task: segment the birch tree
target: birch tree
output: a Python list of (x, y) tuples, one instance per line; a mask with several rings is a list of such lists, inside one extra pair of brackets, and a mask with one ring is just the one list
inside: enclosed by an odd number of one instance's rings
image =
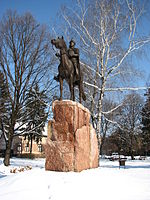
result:
[[(101, 139), (100, 152), (102, 156), (103, 152), (103, 146), (105, 142), (107, 135), (114, 131), (115, 128), (116, 130), (116, 127), (110, 122), (115, 121), (115, 118), (117, 114), (114, 110), (114, 112), (109, 112), (108, 114), (106, 113), (104, 117), (104, 114), (101, 119)], [(105, 98), (103, 105), (103, 112), (106, 112), (109, 110), (114, 109), (112, 108), (116, 108), (116, 103), (112, 102), (114, 101), (110, 99), (109, 100)]]
[[(15, 125), (21, 120), (26, 94), (28, 89), (33, 86), (35, 82), (39, 82), (42, 78), (46, 72), (48, 66), (51, 62), (51, 58), (49, 44), (49, 35), (46, 27), (39, 25), (30, 13), (26, 13), (20, 17), (16, 12), (8, 11), (2, 19), (0, 23), (0, 69), (4, 75), (6, 82), (8, 90), (7, 94), (10, 102), (11, 108), (8, 114), (8, 122), (7, 126), (8, 128), (5, 132), (7, 136), (6, 145), (6, 151), (4, 161), (4, 165), (8, 166), (10, 162), (10, 154), (12, 142), (14, 136), (16, 132)], [(22, 127), (18, 126), (17, 130)]]
[[(104, 97), (107, 91), (114, 91), (112, 90), (121, 91), (120, 84), (121, 77), (125, 80), (130, 77), (131, 72), (132, 74), (132, 79), (135, 74), (135, 72), (129, 64), (129, 58), (145, 45), (150, 42), (150, 37), (145, 35), (138, 34), (138, 23), (142, 18), (145, 10), (144, 6), (144, 2), (131, 0), (125, 0), (121, 1), (117, 0), (93, 0), (95, 1), (76, 0), (71, 8), (65, 7), (62, 10), (62, 16), (68, 28), (68, 32), (65, 30), (66, 38), (69, 38), (69, 35), (75, 39), (77, 44), (80, 44), (81, 65), (88, 74), (87, 76), (87, 80), (84, 85), (88, 86), (87, 94), (89, 100), (88, 105), (94, 120), (95, 126), (97, 132), (99, 144), (100, 146), (101, 134), (101, 122), (102, 118), (107, 113), (112, 112), (117, 108), (114, 108), (104, 113), (103, 108)], [(113, 86), (119, 86), (114, 89)], [(126, 89), (132, 89), (131, 86)]]

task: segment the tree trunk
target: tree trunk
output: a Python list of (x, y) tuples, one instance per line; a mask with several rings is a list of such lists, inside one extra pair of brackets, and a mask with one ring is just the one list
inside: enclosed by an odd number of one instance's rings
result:
[(99, 101), (99, 105), (98, 109), (99, 107), (98, 112), (98, 116), (97, 129), (97, 137), (98, 141), (99, 155), (100, 155), (101, 140), (101, 118), (102, 112), (101, 114), (102, 110), (102, 99), (100, 99)]
[(98, 103), (98, 114), (97, 129), (98, 143), (99, 149), (99, 153), (100, 155), (101, 140), (101, 128), (102, 114), (102, 107), (104, 95), (105, 87), (105, 83), (103, 78), (102, 81), (101, 91)]
[(131, 151), (131, 160), (134, 160), (134, 154), (132, 150)]
[(31, 134), (30, 139), (31, 139), (30, 148), (30, 156), (32, 154), (32, 150), (33, 142), (33, 138)]
[[(94, 89), (91, 102), (90, 108), (92, 123), (93, 127), (96, 128), (95, 125), (94, 109), (95, 105), (95, 100), (94, 100), (97, 93), (97, 91), (95, 87), (94, 88)], [(94, 79), (94, 84), (96, 87), (98, 77), (99, 69), (99, 60), (100, 62), (99, 57), (99, 53), (98, 51), (97, 58), (97, 66), (96, 73)]]
[(130, 152), (131, 160), (134, 160), (134, 153), (132, 149), (130, 149)]
[(133, 137), (134, 133), (132, 128), (131, 135), (131, 143), (130, 150), (131, 160), (134, 160), (134, 156), (133, 147)]
[(5, 166), (9, 166), (10, 164), (11, 151), (12, 141), (12, 137), (10, 137), (6, 143), (6, 148), (4, 160), (4, 164)]
[(134, 155), (132, 150), (131, 155), (131, 160), (134, 160)]
[(101, 137), (100, 152), (101, 156), (103, 153), (103, 147), (105, 140), (105, 138)]

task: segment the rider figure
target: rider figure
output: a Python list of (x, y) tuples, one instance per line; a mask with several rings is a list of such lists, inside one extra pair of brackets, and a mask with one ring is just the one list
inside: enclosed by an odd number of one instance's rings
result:
[(74, 40), (71, 39), (68, 51), (68, 55), (73, 64), (75, 69), (75, 73), (77, 76), (78, 79), (79, 77), (79, 49), (77, 48), (75, 48), (75, 44)]
[[(77, 79), (79, 79), (80, 71), (79, 66), (80, 68), (79, 61), (79, 49), (77, 48), (73, 48), (75, 47), (75, 43), (74, 40), (70, 39), (72, 40), (69, 42), (70, 46), (69, 44), (68, 54), (69, 58), (72, 62), (74, 66), (75, 72)], [(59, 74), (53, 78), (56, 79), (54, 80), (59, 81)], [(58, 53), (55, 54), (56, 57), (60, 58), (60, 54)]]

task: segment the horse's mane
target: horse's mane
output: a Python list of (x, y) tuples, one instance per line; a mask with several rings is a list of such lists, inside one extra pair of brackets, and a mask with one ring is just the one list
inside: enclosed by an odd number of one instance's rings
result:
[(63, 38), (64, 43), (64, 47), (67, 52), (67, 46), (65, 41), (64, 40)]

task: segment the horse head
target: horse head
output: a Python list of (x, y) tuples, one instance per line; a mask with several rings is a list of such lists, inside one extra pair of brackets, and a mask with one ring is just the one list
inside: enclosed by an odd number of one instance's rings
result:
[(63, 35), (60, 39), (59, 37), (56, 39), (52, 39), (51, 42), (52, 46), (53, 45), (58, 49), (63, 49), (67, 50), (67, 47), (63, 37)]

